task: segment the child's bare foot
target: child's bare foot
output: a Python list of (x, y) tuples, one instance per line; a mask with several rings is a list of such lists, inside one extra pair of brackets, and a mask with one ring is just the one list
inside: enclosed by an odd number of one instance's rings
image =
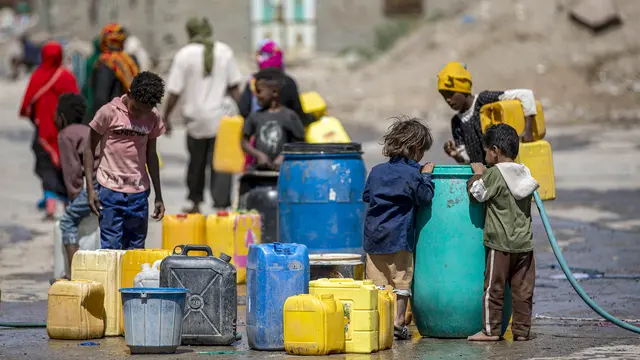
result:
[(514, 339), (514, 341), (529, 341), (530, 339), (529, 337), (519, 336), (515, 336)]
[(499, 341), (501, 337), (497, 336), (488, 336), (481, 331), (469, 337), (466, 339), (469, 341)]

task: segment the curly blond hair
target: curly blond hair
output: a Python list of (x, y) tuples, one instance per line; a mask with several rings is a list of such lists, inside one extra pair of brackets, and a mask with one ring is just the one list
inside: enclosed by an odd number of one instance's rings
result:
[(433, 143), (433, 138), (430, 130), (428, 126), (422, 123), (420, 119), (414, 117), (402, 116), (393, 118), (394, 122), (388, 129), (387, 133), (383, 137), (383, 155), (387, 157), (401, 157), (415, 160), (421, 156), (422, 154), (430, 149)]

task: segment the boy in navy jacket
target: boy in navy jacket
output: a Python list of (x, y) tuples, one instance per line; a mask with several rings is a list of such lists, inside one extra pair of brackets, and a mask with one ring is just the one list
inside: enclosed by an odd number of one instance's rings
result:
[(405, 315), (410, 295), (410, 289), (413, 276), (413, 254), (416, 238), (414, 222), (416, 207), (430, 205), (434, 191), (434, 185), (431, 179), (434, 164), (429, 162), (424, 165), (419, 164), (425, 152), (429, 150), (433, 142), (429, 128), (414, 118), (404, 118), (395, 122), (384, 136), (383, 156), (389, 157), (389, 161), (375, 166), (368, 177), (363, 194), (363, 201), (369, 204), (364, 223), (363, 247), (367, 255), (366, 276), (378, 286), (392, 285), (397, 298), (397, 311), (394, 324), (394, 336), (402, 340), (410, 339), (411, 336), (405, 324)]

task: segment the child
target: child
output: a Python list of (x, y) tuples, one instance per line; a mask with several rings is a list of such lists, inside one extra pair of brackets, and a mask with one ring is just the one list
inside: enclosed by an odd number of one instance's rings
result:
[(484, 138), (487, 169), (480, 163), (471, 164), (474, 175), (467, 183), (470, 194), (475, 200), (485, 203), (486, 211), (484, 234), (484, 244), (486, 248), (486, 263), (483, 300), (483, 330), (467, 339), (473, 341), (498, 341), (500, 337), (505, 284), (511, 282), (513, 305), (513, 314), (512, 331), (516, 341), (528, 340), (530, 333), (533, 295), (535, 280), (535, 264), (533, 250), (531, 211), (531, 196), (539, 186), (526, 166), (514, 163), (519, 147), (519, 140), (515, 129), (505, 124), (498, 124), (487, 128)]
[(87, 190), (83, 186), (84, 169), (82, 163), (82, 155), (87, 145), (90, 131), (88, 126), (81, 124), (85, 115), (87, 108), (86, 102), (81, 95), (73, 93), (64, 93), (59, 97), (56, 111), (55, 124), (58, 130), (58, 143), (60, 154), (60, 159), (64, 182), (70, 202), (60, 220), (61, 237), (67, 253), (67, 257), (70, 269), (73, 256), (79, 248), (78, 229), (80, 222), (91, 214), (87, 197)]
[(531, 90), (524, 89), (500, 91), (484, 91), (477, 95), (471, 94), (472, 82), (471, 74), (467, 71), (466, 66), (458, 62), (449, 62), (438, 75), (438, 90), (451, 108), (458, 113), (451, 119), (451, 127), (453, 139), (446, 142), (444, 147), (445, 153), (460, 163), (483, 162), (485, 154), (482, 145), (482, 131), (480, 121), (480, 110), (484, 105), (504, 100), (520, 100), (525, 117), (525, 129), (522, 135), (522, 142), (533, 142), (532, 130), (533, 118), (537, 113), (534, 95)]
[[(294, 111), (283, 106), (280, 101), (280, 90), (283, 77), (282, 71), (277, 68), (266, 68), (259, 71), (256, 75), (256, 94), (261, 110), (251, 113), (244, 123), (242, 145), (243, 150), (256, 159), (258, 170), (279, 170), (283, 159), (281, 154), (284, 144), (304, 140), (305, 131), (301, 119)], [(250, 144), (249, 139), (255, 135), (255, 145)]]
[(367, 260), (366, 268), (367, 276), (378, 286), (392, 285), (397, 296), (397, 309), (394, 325), (394, 334), (396, 338), (403, 340), (412, 338), (405, 324), (405, 315), (410, 295), (410, 288), (413, 277), (413, 252), (416, 239), (414, 219), (417, 206), (428, 206), (433, 198), (434, 185), (431, 179), (431, 173), (435, 164), (428, 162), (422, 167), (419, 162), (432, 145), (433, 141), (430, 129), (415, 118), (402, 118), (393, 124), (383, 138), (384, 142), (383, 155), (390, 158), (388, 162), (377, 165), (372, 169), (367, 180), (363, 194), (363, 201), (369, 204), (365, 219), (363, 245)]
[[(158, 157), (156, 151), (156, 139), (166, 131), (156, 106), (161, 102), (164, 92), (164, 81), (157, 75), (150, 72), (142, 72), (135, 76), (127, 93), (121, 97), (116, 97), (109, 103), (100, 108), (91, 122), (90, 141), (84, 152), (84, 163), (89, 205), (94, 213), (100, 216), (101, 245), (102, 249), (129, 249), (144, 248), (148, 227), (148, 197), (150, 192), (149, 175), (153, 184), (155, 196), (155, 207), (152, 219), (161, 220), (165, 211), (160, 185)], [(97, 194), (93, 187), (94, 150), (100, 142), (101, 148), (96, 177), (99, 184)], [(144, 165), (148, 167), (148, 175)]]

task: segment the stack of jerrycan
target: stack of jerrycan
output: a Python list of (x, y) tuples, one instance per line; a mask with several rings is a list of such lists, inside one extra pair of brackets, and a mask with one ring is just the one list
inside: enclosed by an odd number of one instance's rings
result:
[(287, 298), (302, 294), (308, 294), (309, 278), (309, 261), (307, 249), (304, 245), (292, 244), (270, 243), (271, 244), (250, 245), (247, 269), (247, 287), (246, 328), (249, 347), (256, 350), (284, 350), (283, 334), (284, 330), (283, 319), (283, 309)]
[(379, 318), (378, 309), (379, 297), (378, 290), (371, 280), (357, 281), (350, 279), (320, 279), (315, 281), (311, 281), (309, 285), (310, 294), (315, 295), (332, 295), (339, 300), (342, 304), (346, 323), (344, 327), (345, 348), (344, 351), (348, 353), (371, 353), (379, 350)]
[[(178, 214), (176, 215), (166, 215), (162, 221), (162, 249), (172, 251), (178, 245), (182, 244), (201, 245), (205, 245), (206, 219), (203, 214)], [(206, 254), (195, 252), (190, 255), (197, 256), (203, 256)]]
[[(132, 249), (125, 252), (122, 262), (122, 273), (121, 277), (120, 288), (134, 288), (134, 278), (141, 270), (142, 264), (153, 264), (156, 260), (161, 260), (172, 254), (172, 250), (158, 249)], [(120, 311), (121, 323), (121, 330), (124, 335), (124, 321), (123, 310), (122, 307)]]
[(98, 339), (104, 337), (106, 314), (104, 306), (105, 294), (103, 285), (97, 281), (81, 280), (70, 281), (61, 279), (55, 282), (48, 291), (47, 333), (51, 339), (70, 340), (79, 340)]
[[(534, 178), (539, 182), (540, 186), (538, 192), (542, 200), (553, 200), (556, 196), (552, 150), (549, 143), (543, 140), (546, 134), (545, 120), (541, 103), (536, 100), (537, 113), (532, 124), (533, 142), (525, 143), (520, 143), (519, 155), (515, 161), (526, 165), (530, 170)], [(504, 100), (483, 106), (480, 111), (480, 118), (483, 134), (488, 127), (495, 124), (504, 123), (512, 126), (520, 136), (525, 128), (525, 118), (520, 100)]]
[(344, 334), (345, 324), (343, 307), (342, 303), (331, 294), (314, 295), (303, 294), (289, 297), (284, 304), (284, 346), (287, 353), (294, 355), (325, 355), (344, 352), (345, 346), (345, 338)]
[(341, 123), (337, 118), (327, 115), (327, 108), (324, 100), (316, 91), (311, 91), (300, 94), (300, 101), (304, 112), (313, 116), (313, 122), (307, 126), (305, 137), (305, 141), (309, 143), (348, 143), (351, 141), (347, 133)]
[[(174, 250), (183, 249), (179, 254), (175, 250), (173, 255), (165, 258), (160, 265), (160, 287), (165, 288), (186, 288), (188, 292), (186, 298), (182, 328), (182, 345), (188, 345), (228, 346), (232, 344), (236, 339), (237, 299), (236, 278), (236, 269), (230, 263), (232, 257), (221, 253), (219, 258), (213, 256), (211, 249), (207, 246), (189, 245), (181, 245)], [(192, 251), (206, 252), (207, 256), (186, 256)]]
[(233, 212), (221, 211), (217, 213), (209, 215), (206, 220), (206, 244), (213, 252), (214, 256), (218, 256), (223, 253), (228, 254), (232, 257), (231, 264), (235, 266), (237, 273), (237, 278), (238, 284), (242, 284), (246, 282), (247, 257), (250, 245), (261, 243), (261, 219), (259, 213), (255, 212)]
[[(433, 169), (432, 178), (435, 185), (435, 192), (431, 205), (418, 210), (416, 218), (416, 227), (418, 238), (414, 251), (415, 269), (412, 287), (411, 307), (414, 320), (421, 335), (426, 337), (447, 338), (464, 338), (480, 331), (482, 327), (482, 296), (484, 289), (485, 250), (483, 243), (484, 213), (482, 204), (470, 201), (466, 183), (473, 175), (470, 165), (438, 165)], [(503, 314), (503, 328), (506, 330), (511, 312), (511, 291), (505, 291)]]
[(79, 250), (74, 256), (72, 261), (71, 280), (85, 280), (94, 281), (102, 284), (104, 288), (104, 310), (106, 315), (105, 328), (105, 336), (118, 336), (122, 335), (121, 316), (121, 307), (122, 309), (121, 297), (118, 291), (120, 287), (122, 276), (122, 262), (125, 252), (124, 250), (97, 250), (93, 251), (83, 250)]

